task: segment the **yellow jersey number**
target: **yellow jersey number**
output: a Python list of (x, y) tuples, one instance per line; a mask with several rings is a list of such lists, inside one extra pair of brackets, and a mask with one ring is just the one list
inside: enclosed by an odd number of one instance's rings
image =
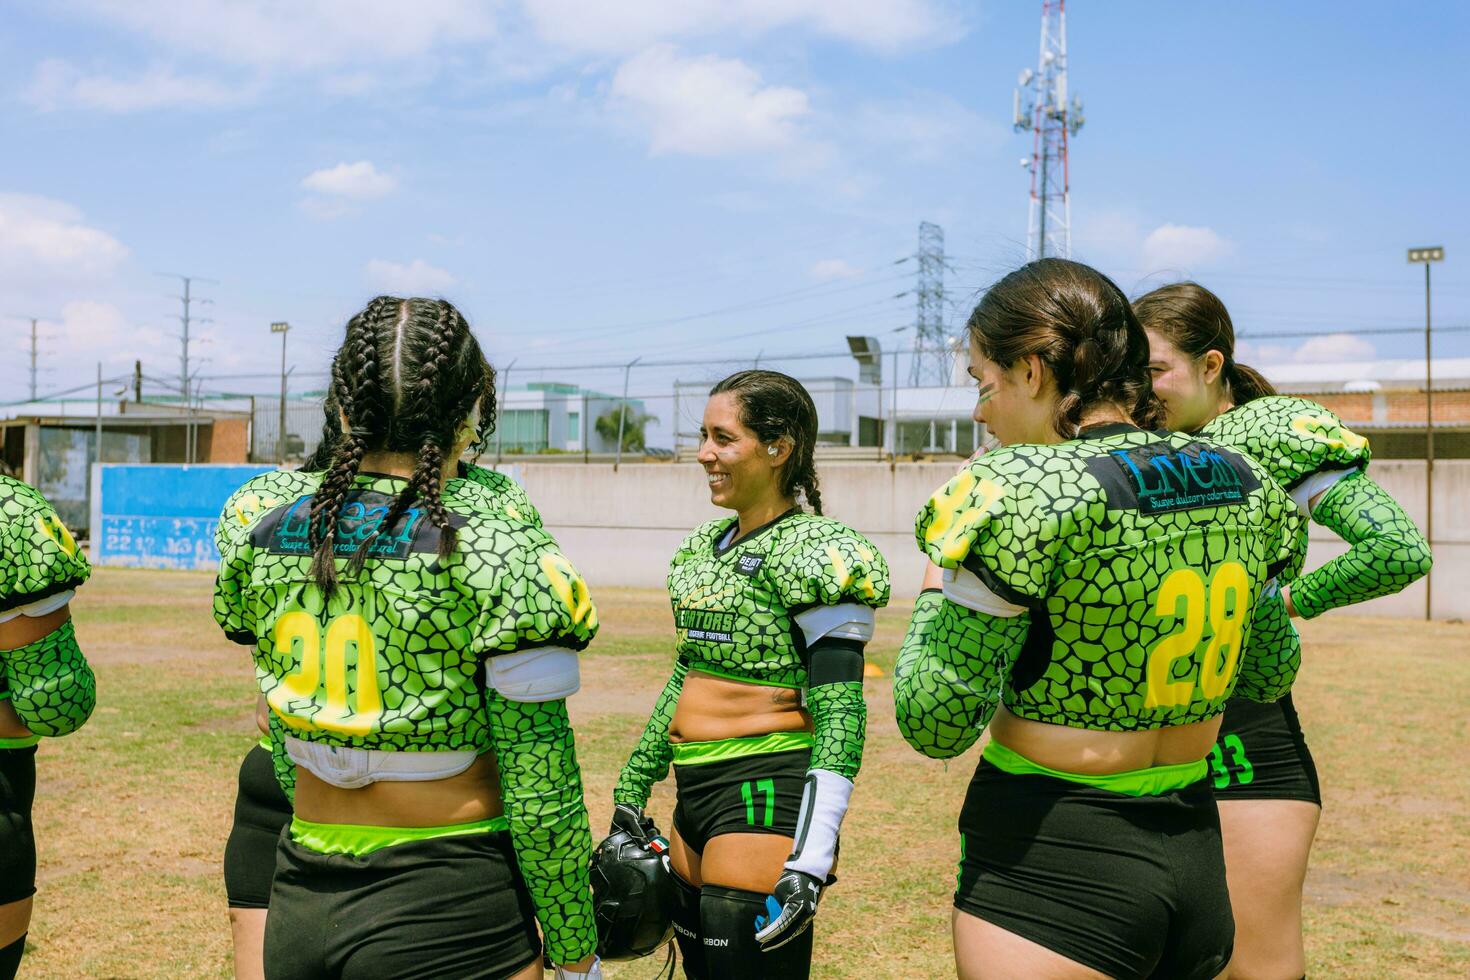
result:
[[(307, 612), (293, 611), (279, 617), (273, 636), (276, 654), (294, 659), (299, 669), (288, 675), (266, 696), (269, 704), (286, 725), (301, 731), (323, 730), (350, 736), (364, 736), (373, 731), (383, 713), (374, 636), (368, 622), (358, 614), (343, 614), (330, 620), (324, 636), (316, 618)], [(308, 720), (290, 712), (289, 702), (296, 699), (315, 700), (325, 675), (326, 705)], [(356, 653), (351, 679), (356, 683), (355, 706), (349, 706), (348, 648)]]
[[(1251, 584), (1244, 566), (1228, 561), (1218, 567), (1207, 583), (1199, 570), (1184, 567), (1168, 573), (1159, 589), (1154, 610), (1156, 615), (1176, 619), (1176, 631), (1157, 642), (1147, 657), (1145, 709), (1170, 708), (1190, 704), (1197, 685), (1205, 700), (1217, 700), (1228, 691), (1239, 664), (1239, 656), (1252, 603)], [(1174, 680), (1174, 662), (1192, 655), (1198, 662), (1197, 676)], [(1211, 628), (1211, 636), (1204, 640), (1204, 629), (1207, 617)]]

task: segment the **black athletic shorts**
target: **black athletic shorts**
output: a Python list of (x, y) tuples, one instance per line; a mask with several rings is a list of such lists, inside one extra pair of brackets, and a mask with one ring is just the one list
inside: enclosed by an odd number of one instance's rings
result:
[(716, 762), (674, 765), (677, 800), (672, 822), (681, 839), (697, 853), (702, 853), (710, 839), (723, 834), (746, 833), (768, 833), (794, 838), (811, 755), (810, 748), (746, 756)]
[(291, 821), (292, 809), (274, 775), (270, 751), (257, 744), (250, 749), (240, 767), (233, 823), (224, 854), (224, 875), (228, 903), (231, 908), (264, 909), (269, 907), (271, 886), (275, 870), (277, 847), (282, 829)]
[(319, 853), (293, 841), (288, 831), (281, 837), (265, 938), (264, 961), (267, 980), (489, 980), (500, 980), (540, 960), (541, 950), (532, 903), (515, 860), (509, 832), (490, 832), (440, 837), (389, 846), (361, 856)]
[(1321, 805), (1320, 789), (1316, 767), (1303, 735), (1292, 698), (1290, 693), (1275, 703), (1265, 704), (1234, 697), (1228, 701), (1217, 741), (1208, 758), (1215, 795), (1221, 802), (1236, 799), (1270, 799), (1299, 800)]
[(31, 814), (34, 797), (36, 746), (13, 749), (0, 749), (0, 906), (22, 900), (35, 894), (36, 853)]
[(962, 853), (954, 907), (1114, 978), (1213, 978), (1225, 968), (1233, 949), (1234, 932), (1217, 811), (1207, 778), (1158, 796), (1130, 796), (1045, 775), (1006, 773), (983, 758), (971, 782), (959, 822)]

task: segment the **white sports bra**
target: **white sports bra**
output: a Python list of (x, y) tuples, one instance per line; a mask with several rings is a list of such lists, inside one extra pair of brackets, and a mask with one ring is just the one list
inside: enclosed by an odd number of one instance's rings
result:
[(356, 789), (378, 781), (418, 782), (446, 779), (464, 772), (474, 763), (479, 753), (474, 750), (425, 751), (391, 751), (344, 747), (306, 741), (287, 735), (284, 740), (287, 753), (293, 762), (323, 781), (338, 788)]

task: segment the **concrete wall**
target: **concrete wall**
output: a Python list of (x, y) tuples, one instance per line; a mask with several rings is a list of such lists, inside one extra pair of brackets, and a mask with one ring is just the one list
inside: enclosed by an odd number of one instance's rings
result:
[[(526, 463), (512, 467), (565, 550), (592, 584), (663, 588), (669, 559), (683, 536), (695, 525), (724, 513), (710, 504), (702, 470), (696, 464), (626, 464), (615, 474), (611, 466)], [(825, 464), (819, 469), (826, 512), (867, 534), (886, 556), (893, 571), (895, 595), (915, 595), (924, 566), (913, 540), (913, 517), (920, 506), (955, 470), (954, 463)], [(1437, 462), (1435, 469), (1434, 615), (1439, 618), (1470, 617), (1470, 471), (1470, 460)], [(1385, 461), (1373, 464), (1370, 473), (1396, 497), (1423, 528), (1426, 466), (1415, 461)], [(1421, 581), (1400, 594), (1353, 607), (1355, 614), (1423, 617), (1425, 586)], [(1315, 567), (1346, 549), (1329, 531), (1313, 526), (1307, 567)]]

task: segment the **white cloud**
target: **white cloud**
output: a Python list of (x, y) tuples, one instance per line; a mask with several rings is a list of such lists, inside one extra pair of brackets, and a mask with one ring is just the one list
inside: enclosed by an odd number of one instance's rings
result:
[(128, 255), (128, 249), (108, 233), (86, 224), (80, 211), (67, 203), (39, 196), (0, 193), (0, 286), (12, 289), (34, 285), (37, 280), (74, 282), (89, 280), (110, 275)]
[(398, 183), (395, 178), (378, 170), (371, 161), (362, 160), (351, 163), (343, 162), (333, 167), (316, 170), (302, 180), (301, 184), (304, 188), (322, 195), (360, 200), (380, 198), (394, 190)]
[(366, 264), (365, 275), (371, 287), (392, 294), (408, 296), (438, 294), (456, 283), (455, 277), (445, 270), (436, 267), (421, 259), (416, 259), (406, 265), (385, 260), (373, 259)]
[(68, 0), (68, 5), (85, 16), (115, 24), (173, 50), (198, 54), (213, 62), (258, 68), (327, 69), (344, 65), (400, 62), (424, 56), (442, 45), (478, 43), (495, 35), (494, 6), (474, 0), (418, 0), (410, 5), (399, 0), (296, 0), (290, 4), (274, 0)]
[(625, 54), (659, 42), (691, 37), (721, 37), (733, 34), (751, 35), (803, 27), (816, 34), (883, 51), (892, 51), (956, 37), (964, 30), (954, 4), (932, 0), (652, 0), (621, 0), (617, 3), (595, 4), (580, 0), (523, 0), (522, 6), (536, 33), (544, 40), (570, 50), (607, 54)]
[(800, 122), (811, 112), (806, 94), (797, 89), (765, 84), (760, 74), (741, 60), (710, 55), (685, 57), (669, 44), (650, 47), (622, 64), (613, 77), (610, 96), (613, 105), (623, 107), (647, 125), (651, 154), (682, 153), (706, 157), (794, 147), (801, 138)]
[(853, 278), (862, 274), (863, 270), (839, 258), (821, 259), (814, 263), (808, 271), (808, 276), (819, 281), (827, 281)]
[(1292, 355), (1292, 360), (1302, 363), (1345, 362), (1377, 359), (1378, 354), (1374, 345), (1362, 337), (1345, 333), (1335, 333), (1313, 338), (1303, 342)]
[(1209, 227), (1178, 225), (1166, 222), (1149, 233), (1142, 242), (1142, 260), (1146, 269), (1153, 270), (1168, 268), (1188, 269), (1209, 264), (1229, 254), (1232, 244)]
[(211, 108), (242, 103), (253, 97), (254, 87), (250, 85), (228, 85), (209, 77), (180, 75), (165, 66), (154, 66), (132, 78), (120, 78), (103, 74), (84, 74), (68, 62), (58, 59), (47, 59), (38, 66), (24, 99), (34, 107), (45, 112), (68, 107), (119, 113), (125, 113), (164, 108)]
[(856, 135), (868, 143), (893, 149), (907, 158), (921, 162), (934, 162), (961, 155), (990, 154), (1004, 147), (1012, 136), (1009, 128), (976, 113), (954, 100), (937, 93), (930, 93), (921, 98), (880, 101), (861, 106), (855, 115), (853, 125)]

